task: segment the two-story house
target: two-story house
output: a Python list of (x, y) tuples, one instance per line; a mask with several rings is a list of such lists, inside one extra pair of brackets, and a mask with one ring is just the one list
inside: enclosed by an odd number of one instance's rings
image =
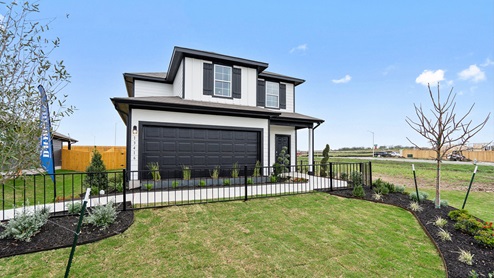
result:
[(325, 121), (295, 112), (295, 88), (305, 80), (266, 71), (268, 63), (175, 46), (167, 72), (147, 73), (123, 73), (128, 97), (116, 97), (111, 99), (116, 109), (127, 126), (127, 167), (129, 171), (146, 170), (149, 162), (158, 162), (161, 170), (172, 170), (187, 166), (193, 169), (211, 170), (216, 166), (231, 168), (234, 163), (252, 168), (258, 160), (264, 167), (272, 165), (283, 146), (288, 147), (292, 165), (296, 165), (297, 129), (308, 129), (309, 161), (312, 161), (314, 128)]

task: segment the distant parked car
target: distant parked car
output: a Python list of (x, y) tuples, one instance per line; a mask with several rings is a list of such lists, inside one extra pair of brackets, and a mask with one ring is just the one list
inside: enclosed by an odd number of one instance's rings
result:
[(463, 161), (465, 160), (465, 156), (463, 156), (461, 151), (454, 151), (446, 157), (448, 158), (446, 159), (453, 161)]
[(399, 157), (397, 158), (402, 157), (400, 154), (400, 153), (395, 152), (391, 152), (389, 153), (391, 157)]
[(375, 152), (374, 155), (374, 157), (391, 157), (391, 156), (388, 152), (378, 151), (380, 152)]

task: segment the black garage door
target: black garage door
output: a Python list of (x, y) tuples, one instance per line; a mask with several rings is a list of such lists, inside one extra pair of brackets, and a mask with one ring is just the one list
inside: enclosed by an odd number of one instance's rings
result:
[(144, 125), (141, 129), (142, 133), (140, 148), (141, 152), (141, 170), (148, 170), (146, 165), (151, 162), (158, 162), (162, 173), (162, 178), (178, 178), (182, 176), (181, 167), (186, 166), (191, 167), (194, 177), (203, 176), (209, 176), (209, 172), (216, 166), (221, 166), (223, 176), (228, 174), (234, 163), (238, 163), (242, 170), (245, 164), (250, 168), (253, 168), (257, 160), (260, 160), (260, 131), (244, 130), (234, 130), (207, 128), (165, 126)]

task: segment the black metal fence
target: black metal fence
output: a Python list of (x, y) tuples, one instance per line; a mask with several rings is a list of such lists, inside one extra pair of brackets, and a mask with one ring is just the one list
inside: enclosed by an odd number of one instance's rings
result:
[(68, 214), (68, 208), (81, 201), (87, 188), (91, 186), (91, 197), (88, 205), (92, 206), (112, 201), (120, 204), (118, 209), (123, 210), (228, 201), (308, 193), (318, 190), (336, 190), (350, 188), (357, 184), (372, 186), (372, 176), (371, 161), (361, 163), (335, 163), (307, 165), (268, 167), (240, 167), (201, 169), (196, 169), (185, 167), (178, 174), (176, 170), (170, 171), (165, 169), (127, 172), (124, 170), (101, 173), (80, 173), (68, 172), (55, 174), (55, 184), (50, 176), (41, 174), (24, 176), (12, 179), (1, 185), (1, 207), (0, 220), (12, 218), (21, 213), (23, 208), (37, 209), (41, 207), (50, 209), (54, 216)]

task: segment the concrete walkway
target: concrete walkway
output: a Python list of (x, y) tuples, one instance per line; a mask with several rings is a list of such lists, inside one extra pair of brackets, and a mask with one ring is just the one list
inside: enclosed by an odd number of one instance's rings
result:
[[(219, 186), (215, 187), (197, 187), (189, 189), (153, 191), (143, 191), (127, 193), (125, 198), (127, 202), (131, 202), (134, 207), (148, 206), (163, 206), (187, 203), (196, 203), (215, 202), (225, 200), (241, 200), (245, 198), (245, 186)], [(292, 177), (309, 179), (307, 183), (271, 183), (251, 185), (247, 185), (247, 198), (262, 195), (282, 195), (303, 193), (310, 192), (316, 189), (329, 189), (331, 180), (328, 178), (311, 176), (300, 173), (288, 173)], [(88, 207), (106, 204), (111, 201), (116, 203), (120, 203), (124, 201), (124, 194), (117, 194), (115, 195), (109, 195), (90, 197)], [(20, 215), (24, 209), (31, 211), (42, 209), (43, 206), (32, 206), (23, 208), (4, 210), (0, 212), (0, 221), (14, 218), (14, 215)], [(78, 201), (70, 200), (45, 205), (52, 212), (62, 212), (67, 210), (67, 205)], [(347, 182), (341, 180), (333, 179), (333, 188), (340, 188), (347, 187)]]

